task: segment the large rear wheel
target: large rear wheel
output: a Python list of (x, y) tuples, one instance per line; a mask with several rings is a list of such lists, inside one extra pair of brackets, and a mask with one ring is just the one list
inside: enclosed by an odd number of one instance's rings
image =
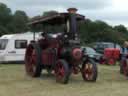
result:
[(34, 43), (33, 44), (29, 44), (26, 50), (25, 59), (25, 64), (26, 72), (29, 76), (34, 77), (39, 77), (41, 74), (42, 69), (41, 66), (41, 50), (38, 44)]
[(67, 84), (69, 80), (70, 72), (68, 63), (64, 60), (58, 60), (55, 66), (55, 67), (56, 81), (60, 83)]
[(81, 71), (83, 79), (83, 80), (88, 81), (90, 81), (95, 82), (97, 78), (97, 72), (98, 74), (97, 69), (97, 65), (96, 64), (93, 60), (89, 60), (84, 62), (83, 63)]

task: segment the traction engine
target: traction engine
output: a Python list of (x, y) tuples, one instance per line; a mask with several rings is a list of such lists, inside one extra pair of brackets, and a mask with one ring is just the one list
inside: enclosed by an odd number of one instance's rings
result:
[(81, 72), (82, 76), (85, 81), (96, 81), (97, 77), (97, 66), (95, 62), (90, 58), (88, 56), (84, 55), (81, 49), (80, 48), (80, 40), (78, 32), (78, 25), (80, 21), (85, 21), (85, 20), (84, 16), (81, 15), (76, 13), (77, 9), (75, 8), (69, 8), (67, 13), (58, 13), (54, 15), (50, 16), (41, 17), (37, 18), (36, 19), (29, 22), (28, 25), (31, 26), (35, 27), (37, 24), (48, 25), (60, 25), (58, 26), (65, 25), (66, 27), (66, 31), (62, 32), (54, 33), (51, 34), (47, 32), (43, 33), (42, 34), (42, 38), (41, 38), (38, 40), (34, 40), (28, 45), (26, 49), (25, 60), (25, 64), (26, 72), (29, 76), (34, 77), (40, 77), (42, 70), (47, 70), (48, 73), (53, 73), (53, 71), (56, 78), (56, 81), (64, 84), (68, 83), (69, 79), (69, 78), (72, 73), (77, 74), (80, 72)]

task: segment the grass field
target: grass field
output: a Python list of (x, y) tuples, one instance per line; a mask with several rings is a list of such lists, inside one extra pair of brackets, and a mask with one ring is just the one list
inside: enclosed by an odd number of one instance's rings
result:
[(123, 76), (119, 74), (119, 66), (99, 66), (99, 74), (97, 82), (95, 83), (84, 82), (82, 79), (81, 74), (80, 74), (76, 76), (73, 75), (71, 76), (69, 84), (65, 85), (59, 84), (55, 82), (55, 78), (54, 76), (50, 76), (46, 74), (44, 74), (39, 78), (34, 79), (26, 76), (24, 70), (24, 65), (0, 65), (0, 96), (128, 96), (128, 80)]

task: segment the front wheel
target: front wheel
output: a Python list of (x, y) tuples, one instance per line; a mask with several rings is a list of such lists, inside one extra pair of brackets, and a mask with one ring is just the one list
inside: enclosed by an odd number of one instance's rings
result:
[(84, 61), (82, 65), (81, 71), (83, 79), (83, 80), (88, 81), (90, 81), (95, 82), (97, 78), (97, 74), (98, 72), (97, 71), (97, 67), (96, 63), (92, 60), (87, 60), (89, 61)]
[(58, 60), (55, 66), (55, 69), (56, 81), (60, 83), (67, 84), (69, 80), (69, 78), (70, 72), (68, 63), (64, 60), (60, 59), (62, 60)]

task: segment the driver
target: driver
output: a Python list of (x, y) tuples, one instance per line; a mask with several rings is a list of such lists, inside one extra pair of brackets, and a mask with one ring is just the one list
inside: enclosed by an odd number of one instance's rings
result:
[(43, 49), (47, 48), (49, 44), (48, 39), (48, 34), (46, 32), (42, 32), (41, 34), (41, 38), (40, 36), (39, 42), (41, 46)]
[(41, 35), (42, 39), (45, 39), (47, 37), (47, 33), (46, 32), (42, 32)]

